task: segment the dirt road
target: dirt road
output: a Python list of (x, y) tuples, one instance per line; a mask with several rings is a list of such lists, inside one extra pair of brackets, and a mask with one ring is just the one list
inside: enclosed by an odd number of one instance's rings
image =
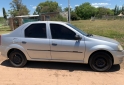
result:
[(15, 68), (10, 65), (9, 61), (5, 59), (6, 58), (0, 56), (0, 85), (124, 85), (124, 63), (120, 65), (114, 66), (112, 68), (109, 72), (105, 72), (101, 73), (92, 71), (88, 65), (76, 64), (63, 63), (59, 63), (41, 62), (28, 62), (28, 64), (23, 68)]

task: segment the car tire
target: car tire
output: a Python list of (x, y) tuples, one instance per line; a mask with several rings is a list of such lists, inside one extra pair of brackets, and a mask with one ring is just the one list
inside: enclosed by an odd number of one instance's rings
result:
[(14, 51), (10, 53), (9, 58), (10, 63), (15, 67), (23, 67), (27, 62), (27, 60), (24, 54), (20, 51)]
[(98, 52), (94, 54), (93, 54), (90, 59), (89, 62), (90, 67), (95, 71), (102, 72), (108, 71), (112, 66), (112, 60), (109, 54), (108, 54), (104, 52)]

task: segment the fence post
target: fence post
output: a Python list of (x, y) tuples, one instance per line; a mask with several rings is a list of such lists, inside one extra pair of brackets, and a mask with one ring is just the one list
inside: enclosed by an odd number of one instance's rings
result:
[(12, 32), (14, 29), (13, 22), (13, 18), (9, 18), (9, 25), (11, 29)]

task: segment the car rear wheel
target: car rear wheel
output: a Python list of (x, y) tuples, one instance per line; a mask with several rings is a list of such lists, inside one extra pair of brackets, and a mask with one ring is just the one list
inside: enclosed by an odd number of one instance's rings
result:
[(103, 52), (100, 52), (93, 54), (90, 59), (89, 62), (90, 67), (94, 70), (100, 72), (108, 71), (112, 66), (112, 60), (109, 54)]
[(23, 67), (27, 62), (27, 60), (25, 56), (22, 52), (18, 51), (15, 51), (11, 52), (9, 56), (9, 60), (12, 65), (16, 67)]

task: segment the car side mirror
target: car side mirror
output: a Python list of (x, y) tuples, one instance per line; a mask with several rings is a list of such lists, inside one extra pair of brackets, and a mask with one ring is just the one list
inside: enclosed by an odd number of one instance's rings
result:
[(75, 39), (77, 40), (81, 40), (83, 38), (81, 36), (77, 35), (75, 35)]

